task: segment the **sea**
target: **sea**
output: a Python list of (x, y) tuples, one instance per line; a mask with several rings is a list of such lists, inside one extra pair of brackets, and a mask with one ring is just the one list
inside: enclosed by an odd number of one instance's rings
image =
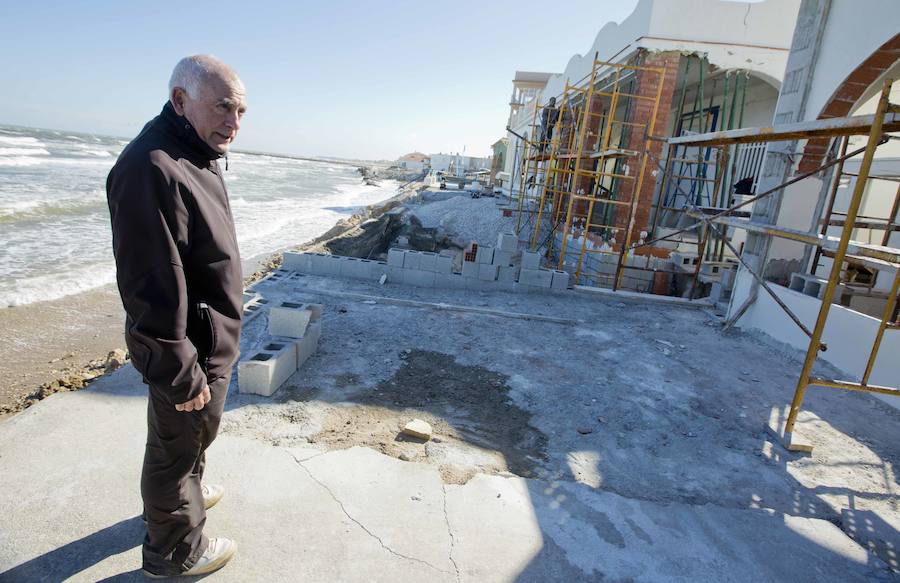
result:
[[(99, 135), (0, 125), (0, 309), (63, 297), (114, 283), (115, 269), (111, 248), (111, 231), (105, 193), (105, 178), (128, 139)], [(255, 265), (254, 260), (314, 238), (364, 206), (392, 197), (400, 184), (386, 180), (378, 186), (366, 186), (354, 165), (234, 151), (228, 155), (228, 169), (224, 174), (229, 192), (245, 274)]]

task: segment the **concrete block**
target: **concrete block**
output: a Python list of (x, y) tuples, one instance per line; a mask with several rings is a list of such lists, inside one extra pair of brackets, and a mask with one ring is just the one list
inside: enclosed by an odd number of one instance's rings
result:
[(699, 259), (695, 253), (675, 252), (671, 254), (670, 258), (677, 269), (687, 272), (694, 272)]
[(363, 260), (365, 265), (364, 272), (366, 276), (366, 279), (376, 281), (386, 272), (387, 264), (384, 262), (372, 260)]
[(472, 278), (463, 278), (465, 289), (471, 291), (486, 291), (493, 290), (497, 282), (491, 282), (479, 279), (480, 278)]
[(510, 293), (517, 293), (519, 290), (519, 284), (514, 281), (498, 281), (495, 285), (497, 290), (504, 291)]
[(307, 334), (301, 339), (293, 343), (296, 355), (296, 368), (300, 368), (312, 354), (316, 352), (322, 329), (321, 323), (311, 323), (308, 329)]
[(285, 306), (283, 303), (281, 306), (274, 306), (270, 309), (268, 325), (269, 334), (273, 336), (279, 336), (293, 338), (302, 338), (306, 332), (307, 327), (312, 320), (313, 311), (299, 307)]
[(329, 254), (324, 256), (324, 258), (320, 275), (332, 277), (339, 277), (341, 274), (342, 264), (344, 259), (345, 258)]
[(735, 278), (737, 271), (733, 266), (726, 267), (728, 268), (723, 268), (721, 281), (722, 285), (726, 288), (732, 288), (734, 284)]
[(453, 271), (453, 257), (444, 255), (437, 255), (435, 263), (435, 273), (451, 274)]
[(416, 251), (410, 250), (405, 253), (404, 259), (404, 263), (403, 268), (409, 270), (416, 270), (420, 269), (421, 259), (421, 254)]
[(462, 290), (466, 289), (466, 279), (460, 274), (452, 273), (448, 275), (448, 289)]
[(352, 257), (341, 257), (339, 263), (339, 271), (338, 275), (344, 278), (358, 278), (359, 266), (359, 259)]
[(476, 263), (483, 264), (492, 264), (493, 260), (494, 248), (488, 247), (478, 246), (476, 254)]
[(323, 305), (316, 303), (305, 303), (285, 302), (281, 302), (278, 307), (297, 310), (307, 310), (311, 312), (310, 322), (315, 322), (320, 319), (323, 311)]
[(271, 341), (247, 360), (240, 362), (238, 366), (238, 383), (240, 392), (268, 396), (272, 395), (297, 369), (297, 354), (294, 341), (275, 339)]
[(332, 255), (323, 253), (312, 253), (310, 256), (310, 265), (311, 273), (317, 275), (326, 275), (331, 264)]
[(427, 252), (421, 252), (419, 259), (420, 260), (419, 269), (423, 271), (436, 272), (436, 267), (437, 256), (435, 253)]
[(309, 254), (305, 253), (285, 252), (283, 255), (283, 268), (286, 269), (303, 273), (311, 273), (312, 258)]
[(498, 280), (501, 282), (514, 282), (518, 279), (519, 271), (518, 267), (512, 266), (500, 266), (498, 273)]
[(464, 261), (462, 265), (462, 276), (469, 278), (477, 278), (479, 270), (479, 264), (474, 262)]
[(568, 273), (564, 271), (553, 270), (552, 273), (551, 285), (551, 289), (564, 290), (568, 289), (569, 285), (570, 277)]
[(552, 271), (544, 269), (521, 269), (519, 277), (519, 283), (525, 285), (529, 285), (534, 287), (545, 288), (549, 289), (552, 284)]
[(419, 287), (434, 287), (435, 283), (435, 276), (434, 272), (428, 272), (416, 269), (404, 269), (404, 284)]
[(498, 276), (499, 266), (495, 265), (487, 264), (478, 264), (478, 278), (484, 281), (496, 281)]
[(523, 251), (522, 255), (521, 266), (522, 270), (536, 270), (540, 269), (541, 263), (541, 255), (537, 252)]
[(387, 282), (390, 283), (400, 284), (404, 283), (404, 272), (406, 271), (404, 268), (388, 266), (387, 269)]
[(388, 251), (388, 257), (387, 264), (388, 266), (402, 268), (404, 264), (405, 251), (397, 248), (390, 248)]
[(493, 264), (499, 266), (508, 266), (512, 264), (512, 258), (513, 254), (512, 252), (499, 249), (495, 249), (493, 259)]
[(435, 282), (434, 287), (438, 289), (450, 289), (450, 274), (436, 273), (434, 274)]
[(511, 253), (517, 251), (518, 247), (518, 237), (512, 233), (500, 233), (498, 236), (497, 249)]

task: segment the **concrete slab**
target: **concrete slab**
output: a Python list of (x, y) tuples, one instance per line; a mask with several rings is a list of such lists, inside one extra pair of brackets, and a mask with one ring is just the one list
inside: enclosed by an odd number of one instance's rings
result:
[[(216, 581), (267, 581), (356, 582), (409, 580), (490, 582), (495, 581), (667, 580), (704, 581), (840, 581), (891, 580), (883, 564), (825, 520), (791, 516), (771, 511), (660, 503), (631, 499), (572, 482), (476, 475), (464, 485), (445, 485), (436, 466), (402, 461), (360, 446), (326, 453), (315, 447), (277, 447), (252, 438), (222, 435), (208, 452), (207, 479), (226, 485), (226, 497), (208, 514), (207, 533), (234, 537), (240, 545), (236, 560), (209, 579)], [(138, 482), (144, 438), (145, 390), (130, 366), (79, 392), (57, 394), (0, 425), (0, 514), (4, 517), (0, 542), (0, 581), (143, 581), (139, 571), (142, 530)]]
[[(765, 510), (737, 510), (711, 506), (696, 507), (680, 504), (667, 505), (629, 499), (568, 482), (547, 483), (516, 478), (479, 475), (463, 486), (447, 486), (447, 511), (454, 538), (453, 555), (458, 565), (471, 565), (475, 568), (463, 571), (462, 581), (508, 581), (508, 573), (517, 572), (516, 581), (726, 581), (843, 581), (858, 580), (877, 574), (869, 567), (871, 556), (833, 525), (823, 520), (780, 515)], [(478, 517), (491, 516), (490, 529), (478, 524)]]

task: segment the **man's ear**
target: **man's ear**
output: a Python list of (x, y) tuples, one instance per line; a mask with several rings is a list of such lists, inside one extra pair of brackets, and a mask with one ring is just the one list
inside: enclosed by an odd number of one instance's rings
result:
[(186, 96), (186, 91), (181, 87), (174, 87), (170, 96), (170, 100), (176, 113), (182, 117), (184, 114), (184, 108)]

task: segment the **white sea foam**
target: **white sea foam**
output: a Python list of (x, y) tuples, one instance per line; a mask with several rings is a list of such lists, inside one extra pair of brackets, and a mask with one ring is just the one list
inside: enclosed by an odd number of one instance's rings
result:
[[(0, 133), (0, 156), (0, 255), (0, 306), (53, 299), (97, 287), (115, 281), (108, 211), (106, 207), (104, 185), (108, 171), (125, 140), (75, 136), (46, 139), (47, 133), (1, 128)], [(235, 153), (230, 157), (231, 169), (225, 173), (242, 256), (247, 259), (296, 245), (320, 235), (353, 210), (393, 196), (395, 184), (389, 182), (377, 187), (363, 185), (354, 167), (271, 156)], [(21, 172), (3, 172), (2, 168), (34, 166)]]
[(43, 163), (44, 159), (25, 156), (18, 156), (20, 157), (4, 158), (0, 158), (0, 167), (22, 167), (39, 165)]
[(36, 138), (28, 136), (16, 136), (0, 135), (0, 144), (8, 144), (14, 146), (30, 146), (43, 147), (46, 145)]
[(50, 152), (44, 148), (32, 148), (10, 147), (0, 147), (0, 156), (37, 156), (50, 155)]
[(22, 280), (18, 280), (9, 285), (4, 281), (0, 286), (0, 308), (24, 305), (41, 301), (53, 300), (98, 288), (115, 282), (115, 269), (113, 265), (96, 265), (75, 268), (64, 273), (47, 273), (38, 275)]

